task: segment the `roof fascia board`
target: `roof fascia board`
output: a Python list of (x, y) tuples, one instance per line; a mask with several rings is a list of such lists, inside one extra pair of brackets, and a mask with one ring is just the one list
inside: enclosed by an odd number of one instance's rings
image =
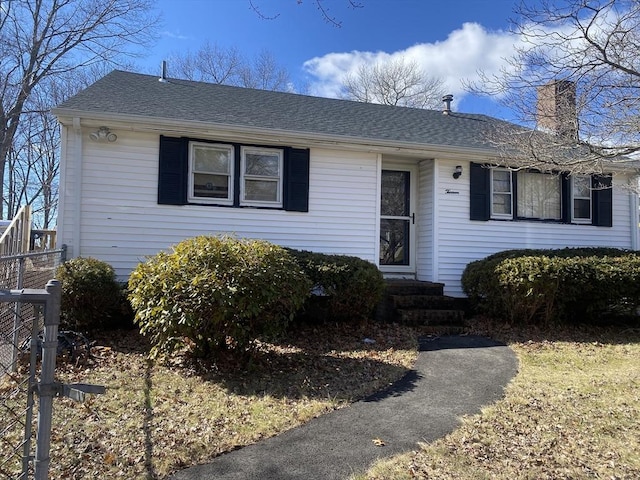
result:
[(245, 140), (249, 134), (253, 140), (260, 140), (270, 143), (286, 143), (294, 147), (319, 147), (361, 151), (365, 149), (378, 153), (391, 153), (411, 155), (418, 157), (435, 157), (443, 159), (452, 159), (482, 161), (490, 162), (496, 158), (495, 153), (488, 149), (477, 149), (445, 145), (421, 144), (409, 142), (385, 141), (359, 137), (339, 136), (308, 132), (271, 129), (259, 127), (246, 127), (187, 120), (178, 120), (164, 118), (79, 111), (67, 109), (53, 109), (52, 113), (57, 116), (59, 122), (66, 125), (74, 118), (82, 117), (82, 125), (96, 127), (108, 122), (110, 128), (121, 128), (132, 131), (175, 133), (181, 135), (192, 133), (198, 135), (222, 136), (230, 140)]

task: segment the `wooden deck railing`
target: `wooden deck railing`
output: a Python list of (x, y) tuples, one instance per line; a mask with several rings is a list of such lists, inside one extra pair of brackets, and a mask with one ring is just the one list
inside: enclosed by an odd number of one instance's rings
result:
[(30, 251), (40, 251), (51, 250), (56, 248), (56, 230), (46, 229), (31, 229)]
[(30, 248), (31, 236), (31, 209), (29, 205), (24, 205), (18, 212), (10, 224), (5, 230), (0, 238), (0, 255), (10, 255), (28, 252)]

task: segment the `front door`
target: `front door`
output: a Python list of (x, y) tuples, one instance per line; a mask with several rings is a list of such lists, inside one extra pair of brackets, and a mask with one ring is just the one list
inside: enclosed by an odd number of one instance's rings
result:
[(415, 224), (414, 201), (412, 187), (412, 177), (415, 171), (409, 167), (393, 167), (382, 170), (381, 187), (380, 245), (379, 265), (382, 271), (390, 273), (415, 273), (415, 253), (414, 228)]

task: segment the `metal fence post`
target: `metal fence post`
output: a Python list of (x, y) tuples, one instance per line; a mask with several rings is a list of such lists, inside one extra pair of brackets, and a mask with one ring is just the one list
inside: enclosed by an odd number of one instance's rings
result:
[[(17, 362), (19, 354), (19, 331), (21, 323), (21, 313), (22, 303), (18, 301), (15, 305), (14, 316), (13, 338), (12, 340), (13, 348), (11, 364), (13, 372), (17, 367)], [(18, 260), (18, 272), (16, 289), (23, 289), (25, 262), (25, 258), (21, 257)]]
[(25, 425), (23, 455), (23, 468), (22, 472), (25, 479), (29, 468), (29, 464), (32, 459), (31, 452), (32, 423), (34, 400), (34, 388), (36, 384), (36, 369), (38, 350), (39, 317), (41, 313), (41, 305), (37, 305), (34, 310), (34, 316), (32, 323), (30, 345), (29, 378), (29, 388), (27, 394), (27, 405), (25, 417)]
[(60, 282), (56, 280), (50, 280), (46, 286), (47, 297), (45, 306), (44, 331), (44, 339), (42, 349), (42, 361), (38, 417), (38, 422), (35, 457), (34, 470), (36, 480), (46, 480), (48, 476), (50, 460), (50, 442), (52, 422), (52, 405), (55, 394), (54, 375), (57, 350), (57, 340), (60, 311), (61, 287)]

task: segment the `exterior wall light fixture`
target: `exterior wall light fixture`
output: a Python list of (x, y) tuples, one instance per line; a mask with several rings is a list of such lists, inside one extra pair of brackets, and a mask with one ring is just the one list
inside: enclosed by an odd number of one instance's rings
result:
[(457, 165), (459, 166), (456, 166), (453, 173), (453, 177), (454, 179), (458, 179), (462, 174), (463, 169), (461, 165)]
[(115, 142), (117, 139), (117, 135), (111, 132), (109, 128), (105, 126), (101, 126), (98, 130), (89, 134), (89, 138), (94, 141), (101, 142)]

